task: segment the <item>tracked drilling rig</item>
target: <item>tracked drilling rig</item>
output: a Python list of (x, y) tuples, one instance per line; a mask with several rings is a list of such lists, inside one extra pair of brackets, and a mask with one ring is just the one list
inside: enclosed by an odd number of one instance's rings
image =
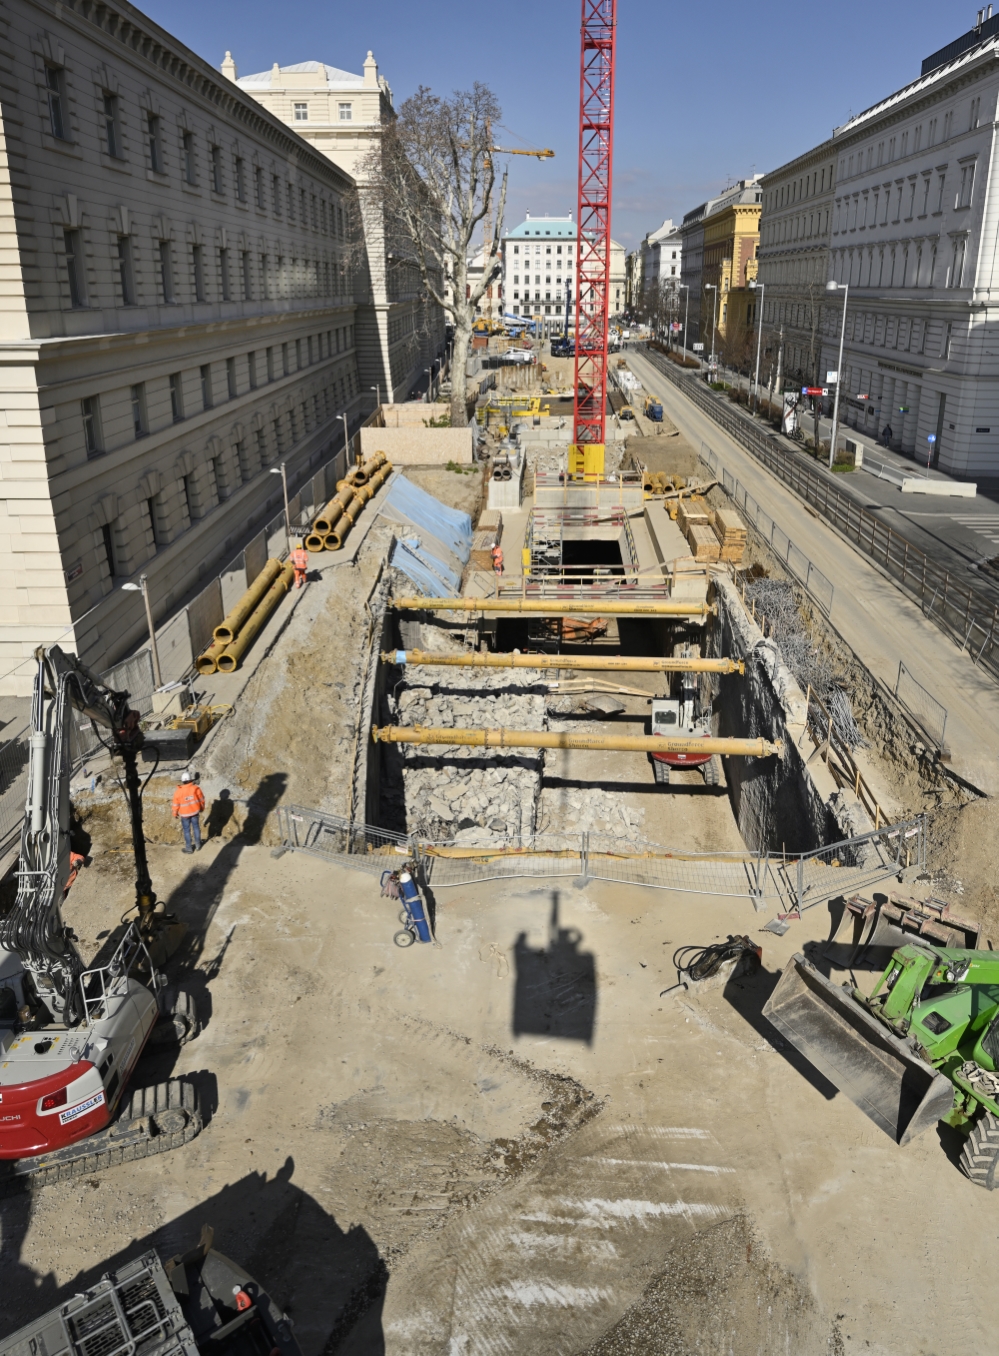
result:
[[(55, 646), (38, 650), (32, 702), (27, 801), (14, 906), (0, 921), (0, 1161), (0, 1193), (18, 1181), (38, 1184), (170, 1149), (194, 1137), (202, 1127), (195, 1088), (179, 1078), (124, 1096), (127, 1084), (157, 1023), (156, 1039), (183, 1043), (197, 1033), (197, 1017), (189, 994), (166, 994), (166, 979), (154, 966), (175, 946), (183, 927), (157, 909), (146, 857), (137, 758), (144, 741), (137, 712), (128, 706), (128, 693), (112, 691), (76, 659)], [(121, 759), (130, 811), (135, 862), (137, 919), (129, 924), (107, 964), (86, 968), (72, 929), (63, 921), (62, 904), (70, 879), (70, 729), (74, 710), (93, 722), (107, 748)]]

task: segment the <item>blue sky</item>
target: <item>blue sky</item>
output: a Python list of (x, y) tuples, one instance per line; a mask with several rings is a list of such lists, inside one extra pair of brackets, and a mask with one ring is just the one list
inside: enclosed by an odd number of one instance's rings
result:
[[(650, 0), (619, 0), (613, 235), (630, 249), (668, 215), (675, 220), (736, 177), (771, 170), (830, 135), (832, 127), (918, 76), (922, 59), (973, 26), (976, 5), (909, 0), (903, 5), (867, 0), (841, 0), (835, 5), (772, 0), (753, 6), (718, 0), (711, 6)], [(314, 58), (359, 73), (367, 50), (372, 49), (399, 105), (421, 82), (442, 93), (482, 80), (494, 89), (504, 110), (504, 125), (525, 144), (552, 147), (557, 158), (544, 162), (511, 157), (508, 226), (532, 214), (575, 212), (579, 63), (579, 2), (570, 0), (511, 0), (497, 8), (440, 0), (422, 6), (401, 0), (324, 0), (237, 0), (140, 0), (140, 7), (216, 67), (230, 48), (241, 75)]]

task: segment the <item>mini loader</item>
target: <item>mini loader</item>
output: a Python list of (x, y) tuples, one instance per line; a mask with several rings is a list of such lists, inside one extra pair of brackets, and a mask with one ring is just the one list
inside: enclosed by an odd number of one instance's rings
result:
[[(653, 736), (684, 736), (709, 738), (711, 734), (711, 707), (702, 702), (700, 685), (701, 673), (681, 671), (673, 674), (673, 695), (652, 699), (651, 732)], [(707, 786), (719, 785), (719, 759), (715, 754), (681, 753), (655, 753), (650, 755), (656, 784), (669, 786), (671, 770), (697, 769), (701, 771)], [(674, 650), (674, 658), (700, 658), (699, 645), (678, 644)]]
[(836, 985), (800, 953), (790, 960), (762, 1012), (783, 1036), (860, 1109), (902, 1147), (941, 1119), (967, 1136), (960, 1157), (961, 1168), (971, 1181), (991, 1191), (999, 1185), (999, 952), (937, 946), (922, 938), (897, 947), (869, 997), (850, 984)]

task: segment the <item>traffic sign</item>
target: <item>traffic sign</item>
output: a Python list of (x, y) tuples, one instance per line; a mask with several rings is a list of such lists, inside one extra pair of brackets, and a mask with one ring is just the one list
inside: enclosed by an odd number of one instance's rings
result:
[(936, 440), (936, 434), (928, 435), (927, 440), (930, 445), (935, 444)]
[(837, 384), (838, 379), (838, 372), (834, 370), (829, 370), (826, 375), (826, 381), (827, 385)]
[(692, 343), (692, 350), (695, 352), (703, 352), (705, 347), (704, 343)]
[(813, 396), (824, 396), (828, 394), (827, 388), (822, 387), (802, 387), (802, 395)]

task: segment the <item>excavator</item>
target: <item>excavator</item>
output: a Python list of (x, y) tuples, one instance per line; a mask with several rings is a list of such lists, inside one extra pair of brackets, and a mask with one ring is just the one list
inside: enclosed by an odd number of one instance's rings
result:
[[(111, 690), (81, 662), (55, 645), (37, 650), (31, 712), (26, 810), (22, 828), (16, 896), (11, 910), (0, 918), (0, 1196), (20, 1185), (41, 1185), (171, 1149), (192, 1140), (203, 1126), (194, 1084), (177, 1078), (125, 1095), (129, 1081), (146, 1044), (183, 1044), (198, 1032), (197, 1014), (190, 994), (169, 986), (160, 966), (183, 937), (184, 926), (157, 904), (148, 868), (142, 824), (142, 790), (136, 761), (145, 741), (137, 712), (128, 706), (128, 693)], [(136, 916), (105, 963), (85, 965), (72, 929), (63, 922), (62, 905), (73, 876), (70, 847), (70, 732), (75, 713), (91, 721), (106, 747), (122, 761), (136, 871)]]
[(993, 951), (936, 944), (932, 937), (895, 935), (889, 961), (869, 995), (854, 984), (837, 985), (800, 952), (786, 966), (762, 1013), (790, 1043), (901, 1147), (941, 1120), (965, 1135), (959, 1166), (970, 1181), (991, 1191), (999, 1185), (999, 955)]

